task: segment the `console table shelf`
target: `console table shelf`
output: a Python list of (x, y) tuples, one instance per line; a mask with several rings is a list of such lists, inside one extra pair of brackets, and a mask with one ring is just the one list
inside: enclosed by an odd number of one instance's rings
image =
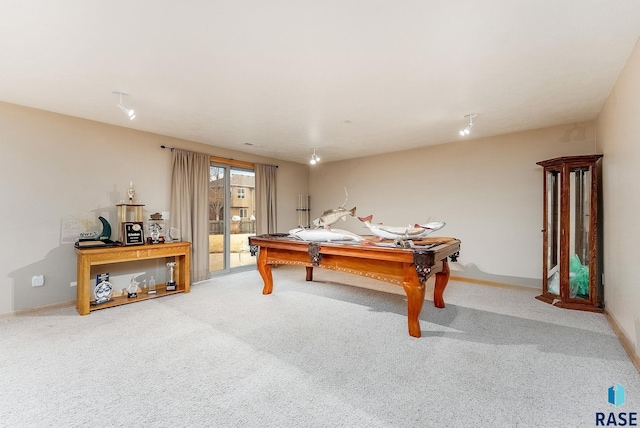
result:
[(156, 293), (150, 295), (142, 292), (138, 293), (138, 297), (130, 298), (126, 296), (122, 295), (113, 297), (110, 301), (96, 305), (90, 304), (90, 311), (93, 311), (106, 308), (123, 305), (140, 301), (147, 300), (168, 295), (173, 294), (184, 292), (184, 290), (168, 291), (163, 288), (157, 288), (160, 287), (164, 287), (164, 284), (157, 284)]
[[(125, 247), (88, 248), (76, 249), (77, 257), (77, 300), (76, 305), (79, 315), (87, 315), (92, 311), (183, 292), (187, 294), (190, 290), (190, 242), (173, 242), (169, 243), (140, 245)], [(174, 271), (174, 276), (177, 283), (177, 291), (166, 291), (163, 284), (157, 284), (156, 293), (151, 295), (139, 293), (137, 298), (129, 298), (125, 296), (113, 296), (113, 300), (97, 305), (91, 305), (90, 279), (92, 266), (114, 264), (125, 262), (163, 258), (173, 258), (176, 263)]]

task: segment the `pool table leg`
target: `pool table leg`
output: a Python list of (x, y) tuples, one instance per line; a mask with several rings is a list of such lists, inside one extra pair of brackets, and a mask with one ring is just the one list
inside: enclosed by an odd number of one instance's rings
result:
[(445, 304), (443, 294), (449, 279), (450, 274), (450, 270), (448, 265), (447, 258), (442, 260), (443, 268), (441, 272), (436, 273), (435, 285), (434, 286), (434, 305), (438, 308), (444, 308)]
[(273, 289), (272, 266), (267, 263), (267, 255), (268, 249), (260, 247), (259, 254), (257, 264), (257, 268), (262, 278), (264, 283), (263, 292), (264, 295), (271, 294)]
[(414, 269), (410, 266), (406, 266), (404, 276), (403, 287), (407, 296), (407, 306), (408, 328), (410, 335), (417, 338), (421, 337), (421, 331), (419, 321), (419, 316), (421, 312), (425, 296), (425, 284), (418, 279)]

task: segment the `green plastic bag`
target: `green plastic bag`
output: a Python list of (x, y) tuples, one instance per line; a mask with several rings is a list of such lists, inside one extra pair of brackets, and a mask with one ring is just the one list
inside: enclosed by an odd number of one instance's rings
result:
[(569, 276), (570, 282), (570, 297), (574, 298), (578, 295), (589, 295), (589, 267), (582, 264), (577, 254), (573, 254), (570, 258), (570, 272)]

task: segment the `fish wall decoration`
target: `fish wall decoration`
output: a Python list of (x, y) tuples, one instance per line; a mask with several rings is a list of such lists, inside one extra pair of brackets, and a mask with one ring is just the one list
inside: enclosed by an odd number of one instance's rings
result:
[(386, 226), (382, 224), (375, 224), (371, 223), (373, 216), (371, 215), (365, 217), (358, 217), (370, 231), (376, 235), (386, 239), (403, 240), (419, 239), (431, 233), (444, 227), (446, 223), (442, 222), (431, 222), (423, 225), (417, 224), (413, 226)]
[(356, 212), (356, 207), (351, 208), (353, 209), (348, 210), (344, 208), (346, 204), (348, 199), (348, 194), (345, 186), (345, 192), (346, 198), (344, 203), (336, 209), (326, 210), (320, 217), (313, 220), (313, 223), (316, 228), (324, 227), (325, 228), (331, 225), (340, 220), (346, 221), (346, 217), (350, 215), (355, 218)]
[(356, 212), (356, 206), (349, 210), (348, 210), (341, 207), (337, 209), (326, 210), (319, 218), (313, 220), (313, 223), (316, 228), (325, 227), (325, 228), (333, 224), (341, 219), (345, 222), (348, 215), (355, 216)]
[(362, 237), (346, 230), (333, 230), (329, 227), (322, 229), (311, 229), (297, 228), (289, 231), (289, 236), (305, 241), (321, 242), (342, 241), (353, 241), (360, 242), (364, 239)]

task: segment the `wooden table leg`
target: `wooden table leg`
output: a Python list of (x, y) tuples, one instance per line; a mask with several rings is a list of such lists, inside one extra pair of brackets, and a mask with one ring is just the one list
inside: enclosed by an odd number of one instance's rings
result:
[(306, 266), (306, 281), (313, 281), (313, 267), (311, 266)]
[[(183, 270), (181, 267), (181, 258), (177, 256), (176, 256), (172, 259), (176, 263), (174, 267), (174, 279), (177, 283), (176, 290), (180, 289), (180, 288), (184, 283), (182, 277)], [(166, 258), (165, 261), (166, 262)], [(166, 263), (165, 264), (166, 267)]]
[(403, 287), (407, 296), (407, 306), (408, 328), (410, 336), (418, 338), (421, 337), (421, 331), (419, 321), (419, 316), (421, 312), (425, 296), (425, 283), (420, 282), (415, 271), (412, 267), (407, 265), (404, 269), (404, 276)]
[(185, 253), (185, 255), (181, 257), (183, 264), (183, 272), (184, 290), (185, 294), (190, 292), (190, 267), (191, 269), (190, 262), (191, 248), (188, 248)]
[(439, 308), (444, 308), (445, 304), (443, 294), (449, 279), (450, 274), (450, 270), (448, 264), (447, 258), (442, 260), (443, 268), (441, 272), (436, 273), (436, 277), (434, 289), (434, 305)]
[(90, 301), (91, 297), (90, 288), (90, 262), (88, 256), (80, 256), (79, 254), (77, 262), (77, 278), (76, 289), (77, 294), (76, 305), (77, 310), (80, 315), (88, 315), (90, 312)]
[(264, 284), (263, 290), (262, 294), (271, 294), (273, 289), (272, 266), (269, 264), (267, 264), (267, 256), (268, 248), (260, 248), (258, 257), (257, 268), (263, 280)]

